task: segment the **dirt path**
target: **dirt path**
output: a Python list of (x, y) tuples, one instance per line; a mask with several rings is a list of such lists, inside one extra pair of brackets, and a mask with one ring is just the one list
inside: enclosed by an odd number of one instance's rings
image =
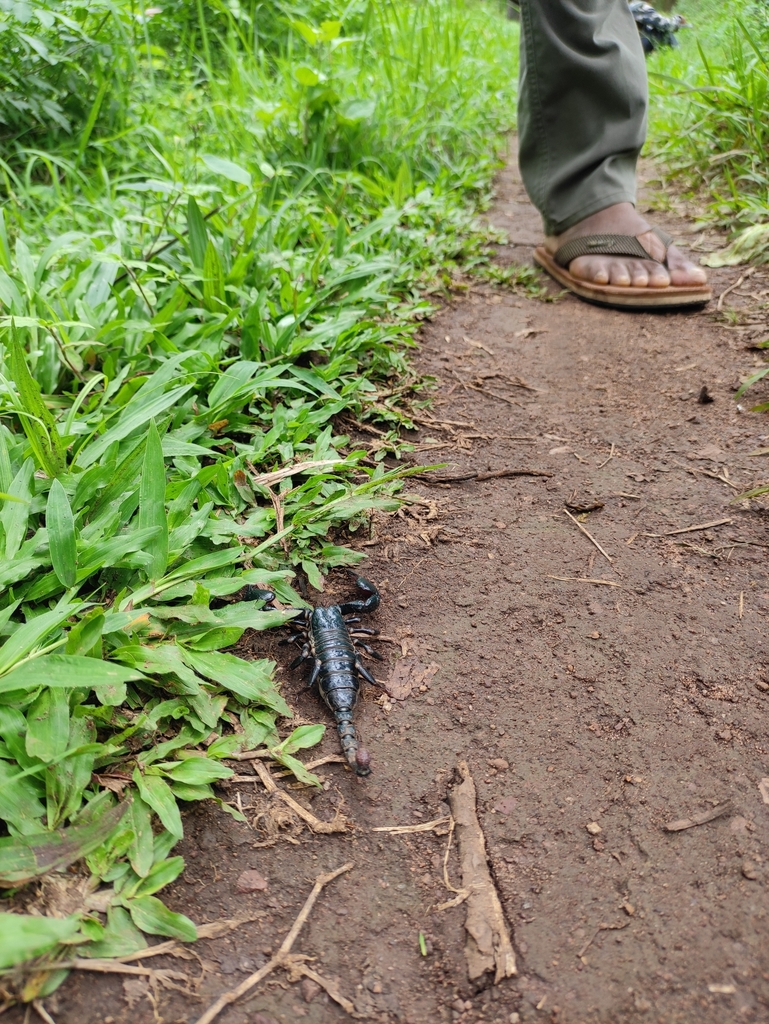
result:
[[(184, 879), (170, 890), (169, 903), (200, 921), (243, 915), (254, 918), (225, 937), (193, 947), (201, 961), (157, 960), (200, 980), (196, 998), (160, 990), (159, 1013), (165, 1021), (193, 1022), (222, 989), (233, 987), (277, 949), (318, 873), (352, 860), (356, 866), (322, 895), (293, 951), (316, 957), (315, 970), (337, 981), (359, 1013), (383, 1022), (680, 1022), (769, 1021), (769, 946), (767, 942), (769, 813), (757, 785), (769, 772), (764, 646), (769, 600), (766, 560), (769, 532), (765, 512), (727, 504), (736, 491), (756, 483), (765, 464), (747, 453), (766, 443), (767, 418), (737, 411), (732, 395), (739, 374), (751, 368), (750, 331), (726, 330), (710, 312), (694, 315), (623, 314), (589, 307), (569, 297), (548, 305), (492, 288), (473, 288), (425, 327), (418, 364), (437, 379), (436, 425), (423, 429), (416, 459), (449, 462), (451, 474), (522, 467), (550, 474), (411, 488), (426, 500), (401, 516), (378, 519), (367, 571), (386, 597), (375, 621), (398, 645), (381, 643), (391, 666), (398, 653), (441, 666), (426, 688), (382, 707), (371, 690), (359, 716), (375, 769), (362, 783), (334, 763), (320, 769), (328, 785), (315, 797), (300, 796), (323, 819), (340, 807), (356, 826), (347, 836), (312, 836), (305, 831), (265, 848), (262, 834), (232, 822), (213, 807), (188, 813)], [(467, 759), (478, 786), (480, 819), (519, 961), (519, 977), (476, 993), (467, 982), (463, 949), (465, 908), (433, 909), (451, 896), (441, 882), (446, 835), (373, 833), (372, 827), (428, 821), (445, 815), (447, 792), (458, 758)], [(77, 975), (46, 1003), (58, 1024), (143, 1024), (154, 1020), (147, 981)], [(222, 1024), (329, 1023), (348, 1019), (342, 1008), (278, 974), (220, 1017)], [(504, 249), (500, 258), (527, 259), (539, 226), (513, 171), (503, 173), (492, 219), (524, 246)], [(727, 802), (732, 811), (700, 827), (668, 834), (663, 825)], [(288, 698), (309, 721), (320, 713), (296, 672), (285, 683)], [(608, 560), (562, 511), (567, 500), (576, 506), (603, 503), (584, 523), (608, 555)], [(249, 867), (266, 876), (266, 890), (238, 894), (237, 879)], [(258, 785), (232, 787), (253, 815), (264, 806)], [(717, 293), (739, 276), (728, 270), (715, 275)], [(686, 527), (727, 519), (722, 526), (663, 536)], [(321, 753), (336, 752), (336, 737), (329, 732)], [(752, 277), (753, 292), (767, 286), (764, 272)], [(703, 384), (715, 401), (697, 404)]]

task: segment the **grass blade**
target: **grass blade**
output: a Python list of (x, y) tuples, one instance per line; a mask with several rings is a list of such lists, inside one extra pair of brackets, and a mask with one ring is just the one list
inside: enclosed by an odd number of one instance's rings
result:
[(75, 525), (72, 510), (64, 488), (58, 479), (54, 479), (49, 492), (46, 511), (46, 524), (48, 531), (51, 559), (54, 571), (62, 585), (68, 589), (75, 586), (77, 575), (77, 559)]

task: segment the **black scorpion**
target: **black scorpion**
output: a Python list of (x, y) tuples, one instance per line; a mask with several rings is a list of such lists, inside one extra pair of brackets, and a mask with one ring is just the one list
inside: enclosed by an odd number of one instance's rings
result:
[[(360, 777), (371, 773), (369, 752), (360, 745), (352, 719), (353, 710), (359, 695), (361, 678), (375, 685), (379, 685), (362, 663), (355, 648), (359, 647), (380, 660), (381, 656), (361, 638), (379, 635), (379, 630), (360, 627), (353, 629), (348, 628), (361, 621), (357, 614), (375, 611), (380, 604), (380, 595), (375, 585), (363, 576), (357, 576), (356, 586), (367, 595), (365, 599), (350, 601), (337, 605), (299, 610), (290, 623), (295, 633), (280, 643), (302, 643), (301, 652), (289, 667), (293, 668), (312, 658), (313, 666), (308, 683), (308, 689), (317, 682), (320, 694), (335, 718), (343, 752), (347, 761)], [(248, 585), (243, 595), (245, 600), (263, 600), (269, 605), (274, 598), (274, 593)]]

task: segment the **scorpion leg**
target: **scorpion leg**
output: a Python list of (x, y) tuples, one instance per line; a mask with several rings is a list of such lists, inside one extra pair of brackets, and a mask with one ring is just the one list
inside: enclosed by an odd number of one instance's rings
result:
[(357, 627), (358, 628), (349, 631), (351, 636), (364, 635), (373, 636), (377, 636), (380, 634), (380, 630), (371, 628)]
[(292, 635), (288, 637), (284, 638), (279, 641), (279, 646), (287, 645), (294, 642), (298, 640), (306, 641), (307, 637), (306, 632), (300, 632)]
[(306, 688), (311, 689), (317, 680), (322, 667), (322, 661), (316, 657), (314, 663), (313, 668)]
[(310, 656), (310, 647), (307, 642), (303, 647), (301, 652), (290, 664), (289, 668), (293, 669), (297, 667), (306, 660), (308, 660)]
[(361, 659), (356, 658), (355, 663), (355, 668), (362, 678), (373, 685), (382, 686), (377, 681), (365, 667), (360, 660)]
[(353, 641), (354, 645), (366, 651), (370, 655), (381, 661), (383, 659), (381, 655), (368, 644), (359, 639), (354, 639)]

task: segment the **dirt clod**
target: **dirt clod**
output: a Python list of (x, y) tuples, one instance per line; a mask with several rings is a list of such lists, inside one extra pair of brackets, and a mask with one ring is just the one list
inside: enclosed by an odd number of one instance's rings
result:
[(312, 1002), (315, 997), (322, 991), (321, 986), (311, 979), (309, 978), (304, 978), (300, 984), (300, 988), (303, 1000), (307, 1003)]
[(254, 869), (247, 869), (240, 874), (236, 883), (236, 892), (245, 894), (259, 891), (266, 890), (268, 886), (268, 881), (260, 872)]

